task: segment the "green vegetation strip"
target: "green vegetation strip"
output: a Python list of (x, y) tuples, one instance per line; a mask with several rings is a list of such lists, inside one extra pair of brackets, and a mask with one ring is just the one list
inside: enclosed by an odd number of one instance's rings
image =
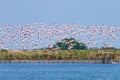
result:
[(25, 50), (27, 51), (17, 50), (18, 51), (14, 50), (13, 51), (11, 50), (1, 50), (0, 53), (0, 60), (92, 60), (99, 59), (110, 56), (112, 59), (120, 59), (120, 50), (27, 50), (29, 51)]

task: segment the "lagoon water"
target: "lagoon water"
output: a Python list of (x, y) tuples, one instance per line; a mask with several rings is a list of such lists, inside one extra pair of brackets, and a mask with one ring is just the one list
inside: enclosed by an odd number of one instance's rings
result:
[(0, 63), (0, 80), (120, 80), (120, 64), (93, 64), (77, 63)]

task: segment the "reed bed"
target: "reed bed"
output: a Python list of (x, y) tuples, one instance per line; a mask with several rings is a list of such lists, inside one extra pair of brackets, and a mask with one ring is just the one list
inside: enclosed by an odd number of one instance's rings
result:
[(0, 53), (0, 60), (91, 60), (100, 59), (104, 57), (108, 57), (108, 56), (113, 59), (118, 59), (119, 61), (120, 57), (120, 50), (1, 50)]

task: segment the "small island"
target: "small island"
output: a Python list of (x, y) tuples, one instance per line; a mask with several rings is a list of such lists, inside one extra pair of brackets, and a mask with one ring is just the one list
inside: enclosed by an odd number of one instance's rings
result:
[(60, 63), (58, 62), (64, 62), (62, 63), (68, 62), (79, 63), (77, 62), (86, 63), (101, 63), (105, 64), (118, 63), (120, 60), (120, 49), (119, 49), (112, 47), (93, 48), (88, 49), (86, 45), (83, 43), (78, 42), (78, 41), (73, 38), (66, 38), (58, 42), (51, 47), (50, 44), (48, 48), (37, 49), (29, 50), (8, 50), (4, 49), (0, 50), (0, 60), (1, 64), (3, 62), (7, 62), (11, 63), (16, 62), (20, 63), (23, 62), (52, 62), (52, 63), (56, 62)]

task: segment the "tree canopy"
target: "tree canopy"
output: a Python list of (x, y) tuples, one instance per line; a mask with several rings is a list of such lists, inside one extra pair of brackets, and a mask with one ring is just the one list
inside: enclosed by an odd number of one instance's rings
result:
[(87, 49), (87, 47), (84, 43), (80, 43), (76, 40), (73, 38), (66, 38), (62, 39), (59, 43), (58, 41), (54, 46), (53, 44), (53, 48), (59, 48), (61, 50), (66, 50), (71, 49), (82, 50)]

